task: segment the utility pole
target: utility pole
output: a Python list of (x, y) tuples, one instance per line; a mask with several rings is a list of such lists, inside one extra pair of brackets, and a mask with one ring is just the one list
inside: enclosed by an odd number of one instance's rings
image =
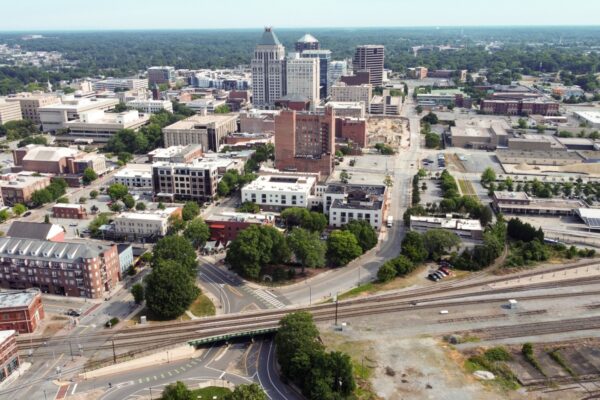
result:
[(335, 300), (335, 326), (339, 325), (338, 324), (338, 297), (336, 293), (334, 300)]
[(69, 341), (69, 345), (70, 351), (71, 361), (74, 361), (73, 351), (72, 348), (72, 344), (70, 340)]
[(113, 359), (115, 365), (117, 363), (116, 356), (114, 340), (112, 340), (112, 345), (113, 355)]

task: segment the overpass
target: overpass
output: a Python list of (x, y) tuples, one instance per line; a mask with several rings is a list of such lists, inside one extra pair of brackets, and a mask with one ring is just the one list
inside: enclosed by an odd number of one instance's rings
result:
[(198, 346), (206, 344), (211, 343), (226, 341), (232, 339), (246, 337), (252, 337), (272, 333), (276, 332), (278, 329), (278, 327), (267, 328), (250, 330), (241, 331), (220, 335), (206, 337), (189, 341), (187, 343), (192, 346)]

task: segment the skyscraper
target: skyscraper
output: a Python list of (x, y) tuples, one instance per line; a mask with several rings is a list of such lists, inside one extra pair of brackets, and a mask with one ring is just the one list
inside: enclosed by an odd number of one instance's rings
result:
[(320, 97), (324, 99), (328, 96), (329, 92), (330, 83), (329, 79), (331, 58), (331, 50), (306, 50), (301, 53), (301, 58), (315, 58), (319, 59), (320, 79), (319, 78), (320, 88)]
[(305, 50), (320, 50), (320, 44), (318, 40), (313, 36), (307, 33), (299, 39), (295, 44), (295, 52), (301, 53)]
[(360, 45), (362, 46), (357, 46), (353, 61), (353, 69), (354, 73), (364, 70), (369, 71), (370, 75), (370, 83), (374, 86), (382, 86), (383, 82), (384, 56), (384, 45)]
[(319, 60), (312, 58), (300, 58), (297, 53), (292, 53), (296, 56), (287, 59), (286, 73), (287, 77), (287, 96), (298, 96), (310, 101), (311, 110), (319, 104), (319, 84), (320, 80), (319, 73)]
[(271, 27), (266, 27), (260, 40), (255, 49), (254, 56), (251, 62), (253, 95), (253, 104), (260, 108), (268, 108), (273, 107), (275, 100), (279, 99), (286, 94), (286, 78), (285, 55), (285, 49), (273, 31)]

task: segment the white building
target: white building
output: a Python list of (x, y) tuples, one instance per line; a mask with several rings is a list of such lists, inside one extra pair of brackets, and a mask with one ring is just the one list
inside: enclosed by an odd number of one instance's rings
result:
[(317, 106), (316, 111), (321, 114), (324, 114), (326, 108), (333, 108), (336, 117), (364, 118), (365, 118), (366, 108), (364, 102), (345, 102), (329, 101), (323, 106)]
[(108, 113), (102, 110), (92, 110), (80, 114), (79, 119), (66, 122), (65, 127), (69, 129), (69, 135), (75, 137), (103, 138), (108, 139), (120, 130), (125, 129), (137, 130), (142, 126), (148, 123), (150, 116), (147, 114), (141, 114), (136, 110), (131, 110), (119, 113)]
[(241, 197), (243, 202), (252, 202), (262, 206), (278, 208), (293, 207), (301, 207), (306, 208), (311, 206), (313, 201), (316, 179), (311, 176), (264, 175), (243, 187), (241, 191)]
[(138, 238), (146, 238), (152, 236), (166, 236), (169, 225), (169, 219), (173, 214), (180, 213), (181, 209), (178, 207), (172, 207), (162, 210), (151, 211), (145, 212), (124, 212), (115, 217), (114, 222), (115, 233), (119, 236), (125, 236), (131, 240)]
[(148, 89), (148, 79), (130, 79), (110, 78), (106, 78), (108, 79), (93, 82), (92, 86), (94, 91), (108, 91), (125, 90)]
[(252, 76), (253, 102), (256, 107), (265, 108), (273, 107), (275, 101), (281, 98), (286, 94), (285, 63), (285, 49), (270, 27), (267, 27), (255, 49), (253, 58), (251, 62)]
[(309, 101), (312, 109), (319, 103), (319, 96), (320, 86), (319, 81), (320, 77), (319, 68), (319, 60), (315, 58), (300, 58), (296, 52), (294, 57), (287, 60), (287, 96), (299, 96)]
[(18, 121), (22, 120), (22, 116), (21, 107), (19, 102), (10, 102), (0, 97), (0, 125), (6, 123), (10, 121)]
[(382, 96), (377, 95), (372, 98), (369, 110), (371, 114), (395, 116), (399, 115), (400, 113), (402, 102), (402, 97), (398, 96), (391, 96), (389, 90), (384, 90)]
[(348, 74), (348, 64), (345, 60), (343, 61), (331, 61), (330, 64), (329, 82), (333, 85), (337, 83), (341, 77)]
[(583, 121), (591, 127), (594, 128), (600, 128), (600, 111), (575, 111), (574, 114), (577, 118)]
[(329, 225), (333, 227), (341, 227), (352, 220), (367, 220), (375, 230), (380, 229), (384, 221), (386, 206), (386, 186), (382, 185), (355, 185), (331, 184), (327, 186), (323, 195), (323, 209), (324, 213), (329, 215)]
[(76, 98), (73, 96), (63, 96), (61, 100), (61, 104), (57, 104), (40, 107), (38, 111), (44, 132), (55, 132), (59, 130), (68, 128), (68, 123), (79, 119), (81, 114), (91, 111), (96, 110), (104, 111), (113, 109), (119, 104), (119, 100), (115, 98), (96, 99), (86, 98)]
[(340, 102), (363, 102), (365, 106), (365, 111), (368, 112), (370, 107), (372, 95), (372, 85), (368, 84), (356, 85), (347, 85), (343, 82), (339, 82), (331, 87), (330, 91), (331, 95), (331, 101)]
[(198, 114), (204, 115), (207, 114), (213, 114), (218, 107), (226, 105), (226, 100), (222, 99), (207, 98), (203, 99), (198, 99), (193, 101), (186, 104), (187, 107), (193, 110)]
[(131, 189), (152, 189), (152, 166), (149, 164), (128, 164), (127, 167), (119, 170), (113, 175), (113, 179), (114, 183), (119, 183), (124, 185)]
[(468, 239), (481, 240), (483, 236), (483, 229), (479, 220), (473, 219), (455, 219), (450, 215), (445, 218), (424, 216), (410, 216), (410, 228), (411, 230), (423, 233), (431, 229), (442, 229), (451, 231), (459, 236), (459, 237)]
[(147, 114), (152, 114), (157, 113), (163, 111), (173, 112), (173, 106), (171, 101), (165, 100), (133, 100), (126, 103), (127, 106), (136, 109), (141, 112)]

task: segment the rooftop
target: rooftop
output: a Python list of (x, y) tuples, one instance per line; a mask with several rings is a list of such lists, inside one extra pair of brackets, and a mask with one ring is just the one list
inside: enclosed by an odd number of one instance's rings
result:
[(28, 187), (33, 184), (37, 182), (44, 181), (48, 181), (48, 185), (50, 183), (49, 178), (45, 176), (39, 176), (17, 175), (13, 175), (14, 179), (4, 180), (0, 180), (0, 187), (15, 188), (20, 188), (20, 189)]
[(319, 42), (315, 37), (308, 33), (307, 33), (301, 37), (301, 38), (297, 40), (297, 42), (308, 43), (317, 43)]
[(499, 191), (494, 191), (494, 197), (499, 200), (522, 200), (520, 201), (526, 200), (530, 200), (530, 197), (524, 192), (519, 192)]
[(378, 210), (382, 208), (383, 202), (378, 200), (372, 201), (350, 201), (346, 202), (340, 199), (335, 199), (332, 203), (330, 207), (332, 209), (350, 209), (355, 210), (353, 209), (360, 210)]
[(596, 229), (600, 229), (600, 209), (596, 208), (578, 208), (575, 210), (577, 214), (589, 228)]
[(53, 237), (59, 233), (63, 232), (62, 228), (58, 225), (23, 221), (13, 221), (8, 230), (5, 236), (11, 237), (24, 238), (42, 240), (46, 240)]
[(76, 209), (78, 210), (82, 208), (83, 206), (80, 204), (74, 204), (62, 203), (58, 203), (53, 206), (53, 208), (63, 208)]
[(443, 229), (463, 230), (470, 231), (482, 231), (483, 229), (479, 220), (475, 219), (465, 219), (443, 218), (438, 217), (418, 216), (410, 216), (411, 225), (413, 222), (423, 222), (431, 224), (437, 224)]
[(36, 296), (41, 293), (37, 290), (26, 290), (24, 291), (16, 291), (0, 292), (0, 308), (26, 307), (34, 300)]
[(278, 46), (282, 44), (281, 43), (275, 34), (272, 29), (272, 27), (265, 27), (264, 31), (258, 45), (274, 46)]
[(316, 184), (316, 179), (310, 176), (302, 177), (287, 176), (263, 175), (243, 187), (243, 190), (260, 191), (308, 191)]
[(181, 130), (202, 129), (206, 129), (207, 125), (226, 123), (233, 120), (237, 120), (237, 114), (233, 114), (221, 115), (214, 114), (210, 115), (195, 115), (185, 119), (177, 122), (164, 128), (164, 130)]
[(369, 185), (347, 184), (328, 184), (324, 194), (332, 193), (330, 194), (343, 194), (362, 193), (374, 195), (378, 195), (382, 196), (385, 192), (386, 188), (384, 185)]
[(67, 260), (89, 259), (98, 257), (102, 253), (110, 247), (96, 244), (65, 242), (53, 242), (42, 240), (0, 237), (0, 256), (28, 260), (45, 260), (50, 261), (58, 259)]
[(600, 111), (575, 111), (574, 113), (581, 118), (582, 118), (594, 124), (600, 124)]
[(76, 149), (61, 147), (53, 147), (33, 145), (29, 145), (27, 148), (27, 154), (23, 158), (23, 160), (30, 161), (34, 161), (57, 162), (64, 158), (76, 156), (80, 151)]
[(247, 222), (262, 223), (269, 222), (273, 221), (274, 216), (272, 215), (254, 214), (250, 213), (228, 212), (223, 212), (223, 213), (211, 215), (206, 218), (206, 222), (210, 224), (212, 222), (223, 222), (227, 221), (236, 222)]
[(152, 173), (152, 165), (148, 164), (128, 164), (125, 168), (118, 170), (114, 175), (114, 177), (127, 177), (144, 176), (151, 177)]
[(14, 330), (0, 330), (0, 345), (2, 345), (7, 339), (16, 334), (16, 331)]
[(125, 220), (123, 219), (136, 220), (159, 221), (167, 219), (175, 212), (178, 210), (178, 207), (168, 207), (163, 210), (150, 211), (142, 212), (123, 212), (116, 217), (115, 216), (115, 220)]

